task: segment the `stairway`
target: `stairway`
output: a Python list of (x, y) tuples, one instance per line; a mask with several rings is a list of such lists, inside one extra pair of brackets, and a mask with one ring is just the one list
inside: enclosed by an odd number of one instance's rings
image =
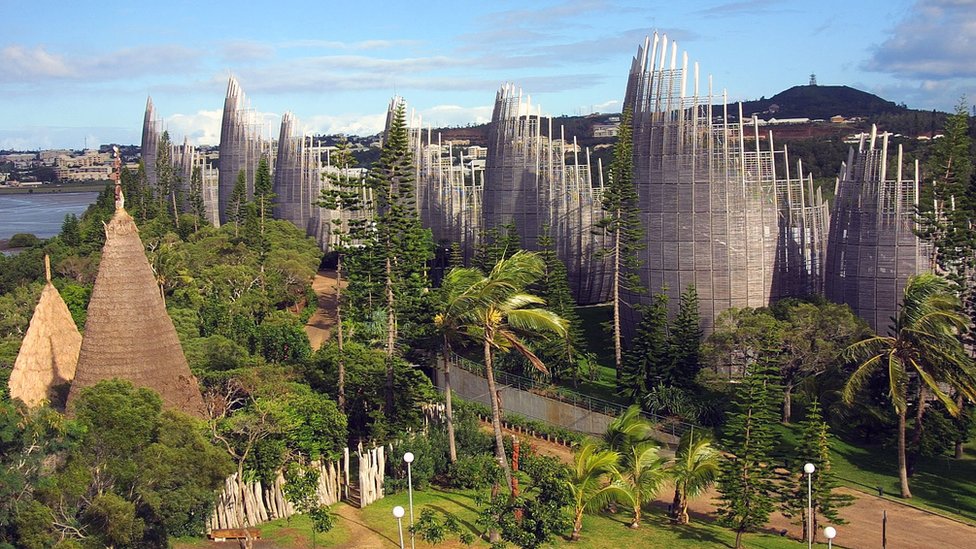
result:
[(351, 506), (355, 508), (362, 508), (361, 490), (358, 481), (352, 481), (348, 487), (348, 496), (343, 499)]

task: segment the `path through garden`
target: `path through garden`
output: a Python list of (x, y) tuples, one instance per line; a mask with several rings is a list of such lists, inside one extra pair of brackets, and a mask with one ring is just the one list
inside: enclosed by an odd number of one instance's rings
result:
[(305, 327), (312, 349), (317, 350), (327, 341), (336, 322), (335, 310), (336, 306), (336, 272), (332, 270), (321, 270), (316, 275), (311, 286), (318, 297), (317, 309), (309, 319)]
[[(852, 505), (841, 510), (841, 514), (849, 523), (838, 527), (835, 547), (854, 548), (875, 548), (881, 546), (883, 510), (887, 512), (887, 548), (910, 548), (937, 547), (945, 549), (958, 549), (971, 548), (976, 538), (976, 527), (904, 504), (889, 497), (880, 497), (844, 487), (839, 490), (855, 497)], [(690, 510), (693, 521), (714, 520), (718, 493), (713, 487), (705, 496), (690, 501)], [(534, 438), (532, 444), (539, 453), (557, 457), (567, 463), (571, 462), (572, 452), (564, 446)], [(772, 517), (767, 529), (772, 532), (787, 530), (789, 536), (798, 538), (801, 534), (799, 526), (792, 524), (777, 512)], [(654, 505), (663, 510), (672, 502), (673, 490), (660, 493)], [(818, 541), (825, 542), (821, 534)]]

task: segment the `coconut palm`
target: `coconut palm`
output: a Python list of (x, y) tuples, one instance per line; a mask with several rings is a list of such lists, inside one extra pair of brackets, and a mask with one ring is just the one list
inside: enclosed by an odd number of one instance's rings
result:
[(493, 369), (495, 352), (505, 353), (513, 349), (520, 353), (540, 372), (549, 373), (544, 364), (528, 347), (524, 338), (553, 334), (565, 340), (568, 323), (556, 314), (541, 307), (545, 303), (543, 299), (526, 292), (526, 288), (539, 279), (544, 274), (544, 263), (535, 253), (520, 251), (497, 262), (489, 274), (478, 280), (467, 280), (471, 284), (461, 293), (463, 297), (456, 310), (458, 331), (482, 345), (496, 447), (496, 457), (511, 490), (512, 476), (505, 453), (500, 410)]
[(688, 500), (704, 493), (715, 481), (719, 471), (720, 454), (714, 446), (707, 434), (700, 430), (692, 430), (683, 435), (676, 451), (675, 458), (669, 470), (669, 474), (675, 486), (675, 492), (671, 510), (672, 520), (679, 524), (688, 524), (690, 520), (688, 512)]
[(637, 405), (632, 405), (619, 416), (613, 419), (608, 426), (602, 437), (602, 442), (606, 447), (624, 453), (631, 445), (650, 440), (654, 429), (653, 424), (641, 414), (641, 408)]
[(635, 529), (640, 526), (643, 506), (654, 498), (668, 478), (667, 459), (658, 455), (658, 445), (651, 440), (630, 445), (621, 455), (615, 483), (618, 489), (616, 496), (617, 501), (630, 506), (633, 516), (633, 520), (630, 527)]
[(941, 386), (948, 386), (969, 399), (976, 398), (976, 376), (971, 359), (967, 356), (958, 335), (967, 328), (968, 320), (960, 311), (960, 303), (947, 280), (932, 274), (922, 274), (909, 279), (892, 333), (887, 336), (875, 336), (851, 345), (845, 350), (845, 359), (858, 365), (845, 385), (843, 395), (846, 403), (853, 403), (857, 393), (872, 375), (879, 372), (887, 378), (889, 398), (898, 416), (898, 464), (902, 498), (910, 498), (906, 453), (906, 419), (909, 402), (909, 388), (915, 378), (919, 422), (925, 404), (924, 393), (931, 392), (954, 417), (959, 411), (959, 407)]
[(479, 270), (471, 268), (454, 268), (446, 274), (442, 282), (438, 311), (434, 317), (434, 323), (442, 342), (442, 354), (444, 365), (445, 405), (450, 463), (456, 462), (457, 457), (453, 418), (450, 366), (453, 353), (452, 344), (462, 336), (462, 324), (466, 315), (470, 313), (475, 304), (472, 292), (485, 277)]
[(621, 497), (622, 493), (619, 482), (610, 482), (619, 475), (617, 468), (621, 455), (614, 450), (600, 449), (600, 445), (592, 440), (583, 444), (574, 456), (569, 479), (565, 481), (570, 494), (574, 510), (574, 522), (571, 540), (579, 540), (582, 527), (582, 517), (585, 512), (600, 512), (616, 497)]

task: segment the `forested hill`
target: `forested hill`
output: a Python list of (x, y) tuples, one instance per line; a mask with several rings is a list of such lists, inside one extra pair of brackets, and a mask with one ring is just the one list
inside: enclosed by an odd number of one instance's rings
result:
[(754, 113), (763, 118), (794, 118), (803, 117), (813, 119), (828, 119), (835, 115), (841, 115), (846, 118), (855, 117), (871, 117), (883, 114), (907, 112), (907, 108), (872, 94), (846, 86), (805, 85), (789, 88), (769, 98), (743, 102), (743, 113), (747, 116)]

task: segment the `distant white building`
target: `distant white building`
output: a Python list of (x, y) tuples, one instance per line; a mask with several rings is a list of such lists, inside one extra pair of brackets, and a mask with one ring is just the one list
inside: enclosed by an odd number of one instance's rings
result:
[(619, 123), (614, 124), (595, 124), (592, 128), (592, 134), (594, 138), (598, 138), (617, 137), (619, 134)]

